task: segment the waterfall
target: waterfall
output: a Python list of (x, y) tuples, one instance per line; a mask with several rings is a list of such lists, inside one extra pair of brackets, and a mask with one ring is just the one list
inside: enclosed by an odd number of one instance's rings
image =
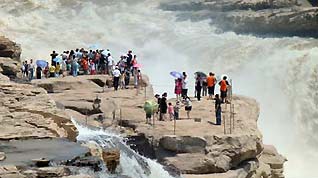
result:
[(49, 59), (49, 55), (52, 50), (61, 51), (68, 49), (87, 47), (92, 44), (98, 43), (102, 48), (111, 48), (113, 55), (117, 58), (129, 49), (133, 49), (143, 66), (142, 71), (149, 76), (156, 92), (161, 94), (165, 91), (173, 91), (173, 82), (168, 73), (173, 70), (186, 71), (190, 76), (197, 70), (212, 71), (218, 74), (228, 74), (233, 80), (233, 89), (235, 94), (240, 94), (255, 98), (260, 103), (261, 111), (259, 121), (259, 125), (264, 137), (264, 143), (275, 145), (280, 153), (289, 158), (285, 170), (287, 178), (310, 177), (315, 177), (318, 158), (316, 151), (318, 143), (317, 128), (318, 124), (317, 107), (317, 97), (312, 96), (318, 88), (312, 83), (318, 61), (318, 40), (309, 38), (289, 37), (258, 37), (250, 35), (240, 35), (232, 32), (220, 33), (211, 25), (209, 20), (199, 21), (182, 20), (177, 12), (167, 12), (158, 8), (161, 2), (170, 0), (23, 0), (19, 1), (3, 0), (0, 3), (0, 32), (21, 44), (23, 49), (22, 59), (30, 58), (39, 59)]
[(102, 178), (108, 178), (115, 177), (119, 175), (123, 176), (127, 176), (133, 178), (173, 178), (168, 172), (164, 170), (163, 166), (158, 163), (154, 160), (149, 159), (142, 156), (137, 153), (133, 150), (125, 143), (125, 139), (119, 135), (114, 133), (113, 131), (107, 130), (95, 130), (81, 125), (73, 119), (72, 120), (79, 132), (77, 139), (80, 142), (93, 142), (97, 144), (106, 150), (109, 149), (120, 149), (120, 162), (119, 166), (116, 171), (117, 175), (112, 175), (103, 169), (103, 171), (94, 176)]

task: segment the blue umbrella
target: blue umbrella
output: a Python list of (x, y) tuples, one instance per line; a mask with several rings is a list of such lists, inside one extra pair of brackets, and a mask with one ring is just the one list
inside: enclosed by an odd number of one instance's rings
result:
[(182, 78), (183, 77), (182, 73), (174, 71), (173, 71), (169, 73), (171, 74), (170, 75), (176, 78)]
[(47, 61), (43, 60), (37, 60), (36, 63), (36, 65), (42, 68), (48, 67), (47, 66)]
[(52, 60), (55, 62), (61, 63), (62, 62), (62, 58), (58, 57), (57, 57)]

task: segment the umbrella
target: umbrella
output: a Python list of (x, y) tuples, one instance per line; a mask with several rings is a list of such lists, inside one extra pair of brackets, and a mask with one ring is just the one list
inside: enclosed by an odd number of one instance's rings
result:
[(37, 60), (36, 63), (37, 66), (43, 68), (47, 67), (47, 61), (43, 60)]
[(208, 76), (203, 72), (199, 71), (194, 73), (197, 77), (199, 74), (202, 78), (206, 78)]
[(108, 56), (109, 52), (110, 54), (111, 52), (107, 50), (103, 50), (101, 54), (105, 56)]
[(137, 63), (132, 66), (135, 68), (141, 68), (141, 64)]
[(171, 74), (170, 75), (176, 78), (181, 78), (184, 76), (179, 72), (173, 71), (169, 73)]
[(57, 57), (52, 60), (55, 62), (57, 62), (61, 63), (62, 62), (62, 58), (58, 57)]
[(158, 111), (158, 104), (156, 102), (152, 101), (149, 101), (149, 100), (145, 102), (144, 106), (144, 110), (146, 113), (153, 114), (153, 113)]

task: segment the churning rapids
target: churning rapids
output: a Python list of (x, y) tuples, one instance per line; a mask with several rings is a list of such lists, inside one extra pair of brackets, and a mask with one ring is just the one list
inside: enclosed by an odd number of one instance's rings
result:
[[(233, 80), (234, 92), (256, 98), (260, 102), (261, 110), (259, 124), (264, 137), (264, 143), (275, 145), (289, 160), (285, 170), (287, 178), (317, 177), (318, 157), (317, 153), (318, 137), (318, 97), (317, 93), (318, 87), (318, 59), (317, 39), (291, 37), (281, 38), (262, 38), (246, 35), (238, 35), (232, 32), (216, 33), (216, 29), (207, 21), (192, 22), (188, 21), (177, 21), (176, 16), (177, 12), (168, 12), (158, 9), (160, 3), (168, 0), (0, 0), (0, 32), (21, 44), (23, 49), (23, 58), (49, 58), (48, 54), (53, 50), (61, 51), (65, 49), (84, 47), (97, 43), (103, 47), (112, 49), (115, 57), (129, 49), (136, 51), (144, 67), (143, 72), (149, 75), (156, 91), (172, 90), (172, 82), (167, 73), (172, 70), (186, 71), (191, 74), (196, 70), (213, 71), (219, 74), (227, 73)], [(134, 167), (126, 167), (133, 172)]]
[(91, 142), (95, 143), (99, 145), (104, 149), (120, 148), (120, 164), (117, 169), (117, 173), (114, 175), (107, 173), (106, 168), (101, 169), (104, 170), (95, 176), (101, 178), (114, 178), (122, 176), (128, 176), (134, 178), (160, 178), (158, 177), (167, 178), (173, 178), (163, 168), (160, 164), (154, 161), (139, 155), (134, 151), (127, 146), (123, 138), (116, 134), (103, 130), (96, 130), (90, 129), (77, 123), (74, 118), (73, 122), (76, 126), (79, 132), (77, 140), (81, 142)]

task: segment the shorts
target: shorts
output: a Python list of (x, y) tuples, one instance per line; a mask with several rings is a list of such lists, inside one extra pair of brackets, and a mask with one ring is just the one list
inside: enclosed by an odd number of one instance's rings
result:
[(151, 113), (146, 113), (146, 119), (151, 119), (152, 115)]
[(226, 98), (227, 96), (227, 91), (221, 91), (221, 98)]
[(187, 111), (191, 111), (192, 110), (192, 106), (185, 106), (185, 110)]
[(214, 95), (215, 86), (210, 86), (212, 87), (208, 87), (208, 94), (210, 95)]

